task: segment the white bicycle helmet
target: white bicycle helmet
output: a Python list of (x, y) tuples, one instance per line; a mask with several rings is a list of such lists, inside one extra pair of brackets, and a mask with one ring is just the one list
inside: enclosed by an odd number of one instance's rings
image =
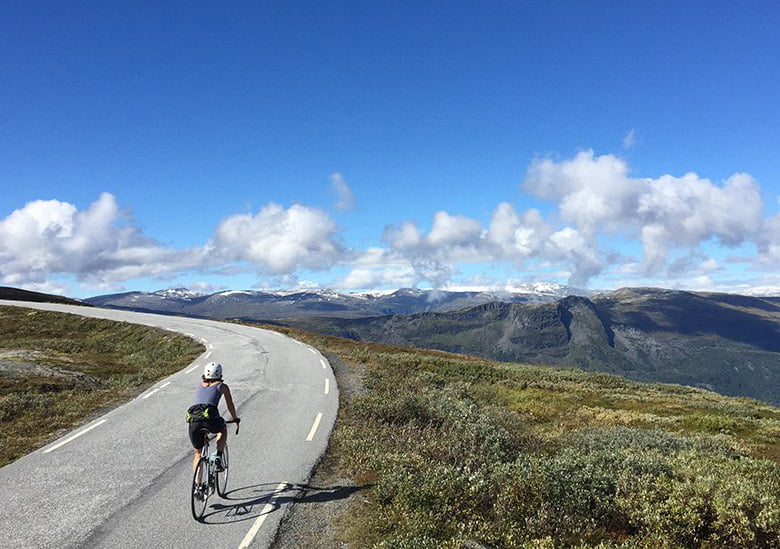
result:
[(210, 362), (204, 367), (203, 377), (208, 380), (218, 380), (222, 378), (222, 365), (218, 363), (214, 362)]

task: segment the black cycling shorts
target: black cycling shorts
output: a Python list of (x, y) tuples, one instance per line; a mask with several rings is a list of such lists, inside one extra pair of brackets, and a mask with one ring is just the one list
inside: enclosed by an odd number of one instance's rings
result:
[(204, 431), (207, 431), (211, 433), (219, 433), (225, 428), (226, 424), (224, 418), (220, 417), (216, 417), (210, 419), (189, 423), (189, 436), (193, 446), (196, 449), (201, 449), (204, 445)]

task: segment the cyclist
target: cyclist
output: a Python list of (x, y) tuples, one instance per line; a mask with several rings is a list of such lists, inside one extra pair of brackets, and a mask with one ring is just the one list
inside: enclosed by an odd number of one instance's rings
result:
[(194, 450), (193, 473), (196, 469), (200, 456), (200, 452), (204, 444), (203, 429), (211, 433), (217, 433), (217, 455), (216, 466), (218, 471), (222, 471), (222, 454), (227, 441), (227, 430), (225, 421), (219, 414), (218, 405), (220, 398), (224, 395), (226, 405), (234, 421), (239, 422), (229, 387), (222, 381), (222, 364), (211, 362), (205, 366), (201, 382), (198, 386), (195, 397), (195, 403), (188, 409), (187, 418), (189, 425), (189, 434)]

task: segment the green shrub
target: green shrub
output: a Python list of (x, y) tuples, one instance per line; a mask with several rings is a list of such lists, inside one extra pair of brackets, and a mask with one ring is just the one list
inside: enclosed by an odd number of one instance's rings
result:
[(780, 541), (780, 468), (770, 461), (745, 459), (732, 459), (722, 456), (708, 456), (687, 450), (668, 458), (675, 474), (635, 480), (624, 487), (619, 503), (630, 518), (639, 535), (651, 539), (663, 539), (680, 546), (693, 547), (708, 544), (725, 547), (777, 547)]

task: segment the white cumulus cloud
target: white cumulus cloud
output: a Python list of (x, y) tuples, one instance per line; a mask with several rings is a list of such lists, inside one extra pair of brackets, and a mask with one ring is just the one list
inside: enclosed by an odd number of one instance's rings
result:
[(758, 248), (760, 253), (755, 262), (758, 269), (767, 268), (774, 269), (780, 266), (780, 214), (775, 214), (764, 222), (757, 241)]
[(572, 283), (585, 284), (589, 278), (601, 271), (600, 253), (590, 235), (571, 227), (565, 227), (558, 231), (544, 220), (539, 210), (529, 209), (520, 214), (511, 204), (504, 202), (497, 206), (487, 229), (477, 220), (461, 215), (454, 215), (441, 211), (434, 214), (431, 229), (427, 234), (410, 222), (386, 229), (384, 239), (389, 246), (387, 257), (402, 258), (408, 262), (416, 276), (416, 282), (427, 281), (438, 287), (448, 286), (460, 263), (508, 262), (520, 270), (528, 260), (537, 260), (563, 263), (569, 268)]
[(448, 283), (455, 269), (455, 262), (473, 262), (486, 259), (483, 243), (484, 239), (484, 231), (479, 221), (460, 215), (452, 215), (443, 211), (434, 213), (431, 231), (426, 234), (411, 222), (405, 222), (398, 226), (389, 226), (384, 229), (383, 240), (389, 247), (386, 258), (394, 260), (401, 258), (409, 264), (416, 277), (413, 285), (423, 281), (431, 282), (435, 287), (440, 287)]
[[(66, 275), (100, 288), (143, 277), (174, 277), (180, 274), (227, 275), (256, 271), (264, 282), (296, 284), (301, 271), (325, 271), (346, 268), (333, 283), (342, 288), (366, 289), (430, 284), (437, 288), (449, 287), (485, 269), (508, 269), (511, 277), (537, 277), (565, 273), (572, 285), (585, 286), (598, 275), (614, 280), (701, 281), (724, 275), (738, 260), (758, 271), (780, 268), (780, 214), (765, 220), (760, 185), (747, 173), (736, 173), (718, 184), (693, 173), (634, 178), (626, 161), (614, 155), (597, 155), (588, 149), (562, 161), (543, 157), (530, 162), (521, 187), (527, 200), (532, 196), (547, 204), (520, 210), (508, 201), (500, 201), (484, 221), (457, 212), (433, 211), (428, 229), (410, 221), (385, 226), (379, 246), (361, 250), (348, 249), (341, 241), (340, 229), (327, 211), (297, 203), (288, 207), (269, 202), (257, 212), (225, 216), (217, 225), (211, 238), (186, 250), (163, 245), (145, 235), (112, 194), (106, 192), (81, 212), (75, 205), (59, 200), (35, 200), (0, 219), (0, 283), (38, 289), (62, 290), (57, 278)], [(339, 200), (335, 207), (344, 210), (354, 207), (354, 197), (342, 175), (333, 173), (330, 183)], [(738, 248), (742, 257), (724, 259), (716, 247)]]
[(327, 269), (343, 258), (346, 252), (336, 239), (337, 226), (325, 211), (298, 204), (286, 209), (277, 204), (271, 203), (262, 208), (256, 215), (240, 214), (227, 217), (217, 227), (216, 234), (209, 247), (215, 257), (228, 262), (247, 262), (256, 266), (260, 271), (275, 275), (291, 273), (300, 268), (319, 270)]
[(527, 259), (542, 254), (545, 243), (554, 231), (551, 225), (545, 222), (540, 211), (534, 208), (527, 210), (521, 216), (512, 205), (506, 202), (502, 202), (498, 205), (493, 214), (486, 236), (487, 241), (495, 248), (497, 257), (512, 261), (518, 264)]
[(336, 239), (337, 226), (325, 211), (301, 205), (294, 205), (286, 209), (276, 204), (268, 204), (255, 215), (248, 214), (227, 216), (217, 227), (213, 238), (203, 245), (185, 249), (167, 247), (148, 237), (135, 225), (129, 214), (120, 210), (115, 197), (109, 193), (104, 193), (85, 210), (79, 211), (75, 205), (57, 200), (39, 200), (31, 202), (0, 220), (0, 282), (32, 289), (63, 289), (62, 284), (51, 281), (58, 276), (70, 275), (95, 287), (108, 288), (128, 280), (146, 277), (171, 277), (184, 272), (207, 271), (224, 274), (254, 270), (271, 275), (288, 275), (300, 269), (326, 270), (349, 255)]
[(649, 272), (657, 271), (666, 264), (670, 250), (675, 247), (693, 248), (713, 238), (727, 246), (735, 246), (756, 236), (762, 225), (763, 202), (757, 182), (749, 174), (735, 173), (720, 186), (693, 173), (682, 176), (662, 175), (657, 178), (630, 178), (626, 162), (612, 155), (595, 156), (593, 151), (583, 151), (570, 160), (558, 162), (549, 159), (535, 160), (527, 171), (523, 188), (537, 197), (557, 202), (560, 217), (586, 235), (624, 233), (631, 237), (638, 237), (643, 245), (645, 269)]
[[(457, 272), (459, 263), (509, 263), (516, 269), (528, 269), (534, 262), (568, 271), (570, 284), (584, 286), (592, 278), (611, 268), (638, 276), (656, 275), (679, 276), (684, 272), (713, 272), (720, 269), (718, 262), (701, 254), (700, 248), (704, 243), (732, 247), (753, 241), (759, 243), (765, 262), (780, 264), (780, 217), (765, 223), (762, 216), (763, 204), (758, 183), (748, 174), (736, 173), (719, 185), (692, 172), (679, 177), (666, 174), (653, 178), (632, 178), (627, 161), (612, 155), (598, 156), (590, 149), (565, 160), (536, 159), (529, 165), (522, 186), (527, 193), (554, 204), (557, 208), (547, 220), (536, 207), (519, 212), (510, 202), (498, 203), (486, 228), (477, 219), (442, 211), (434, 213), (430, 231), (426, 232), (412, 222), (386, 227), (383, 239), (388, 246), (388, 254), (407, 260), (419, 281), (427, 281), (437, 286), (446, 285)], [(609, 249), (612, 237), (641, 244), (642, 258), (637, 260), (616, 249)], [(669, 261), (687, 251), (693, 259)]]
[(443, 246), (464, 247), (476, 246), (481, 236), (482, 230), (481, 224), (476, 220), (460, 215), (451, 215), (443, 211), (439, 211), (434, 216), (432, 229), (427, 237), (428, 246), (438, 248)]
[(118, 207), (114, 195), (103, 193), (86, 210), (80, 211), (72, 204), (56, 200), (36, 200), (13, 212), (0, 222), (0, 278), (4, 283), (32, 286), (45, 283), (51, 274), (71, 274), (82, 280), (97, 284), (109, 284), (134, 276), (157, 276), (183, 268), (192, 267), (192, 254), (168, 249), (144, 235)]
[(564, 221), (574, 224), (578, 229), (591, 232), (598, 230), (615, 231), (624, 227), (625, 223), (630, 221), (635, 210), (642, 182), (628, 178), (628, 166), (624, 161), (612, 155), (595, 156), (594, 151), (584, 151), (577, 154), (573, 159), (556, 162), (550, 159), (538, 159), (532, 162), (527, 171), (522, 189), (540, 198), (557, 202), (561, 217)]

